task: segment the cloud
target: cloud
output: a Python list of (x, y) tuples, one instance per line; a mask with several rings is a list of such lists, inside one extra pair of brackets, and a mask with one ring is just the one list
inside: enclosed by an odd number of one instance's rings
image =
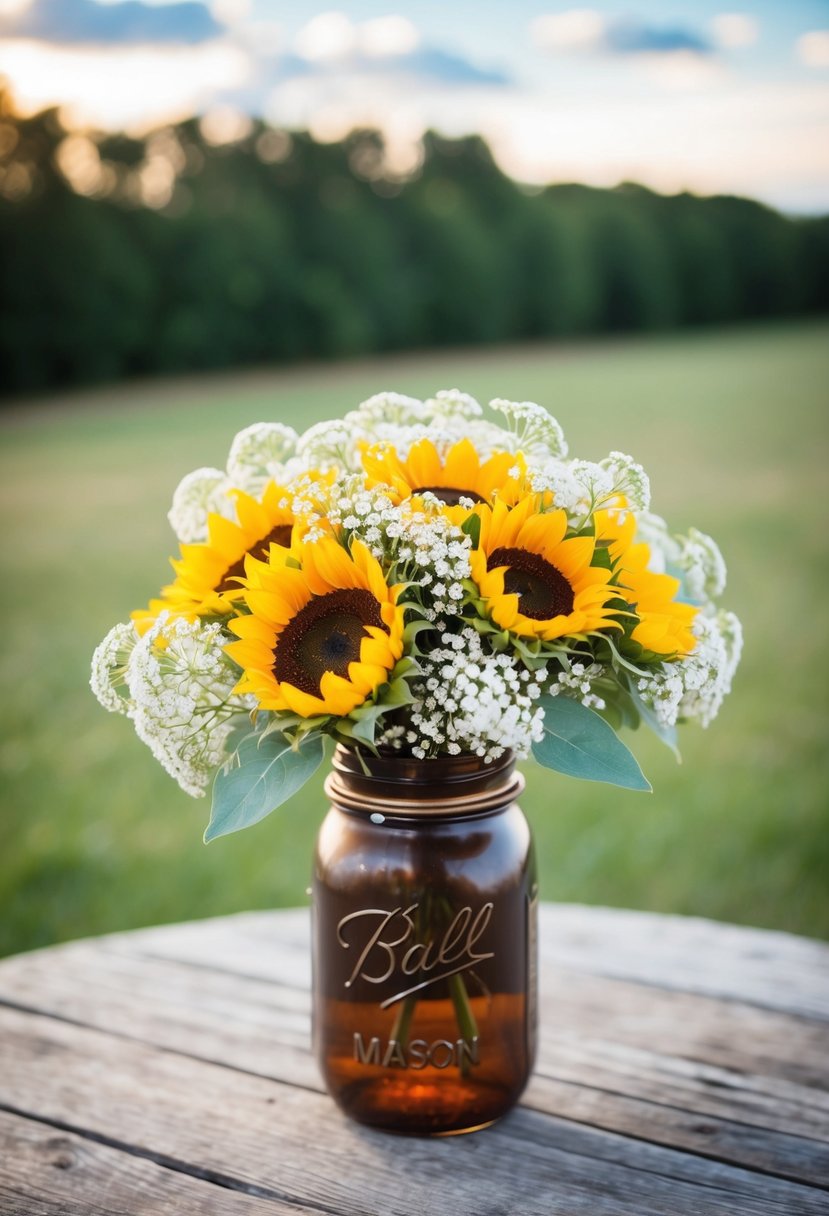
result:
[(75, 45), (64, 47), (32, 40), (12, 39), (3, 44), (0, 71), (9, 80), (16, 107), (28, 115), (49, 106), (62, 106), (62, 114), (69, 126), (144, 131), (156, 124), (182, 120), (210, 105), (216, 93), (218, 80), (226, 89), (243, 88), (252, 70), (249, 58), (239, 49), (217, 38), (189, 47), (167, 44), (152, 46), (115, 45), (108, 47)]
[(689, 189), (701, 194), (734, 193), (757, 197), (784, 209), (812, 213), (826, 211), (829, 174), (829, 93), (823, 85), (760, 84), (737, 89), (727, 77), (722, 86), (701, 96), (678, 92), (664, 96), (658, 105), (643, 97), (620, 96), (614, 103), (614, 121), (609, 122), (606, 99), (585, 97), (563, 110), (560, 99), (553, 97), (547, 102), (512, 95), (475, 107), (475, 128), (488, 139), (502, 170), (526, 182), (542, 185), (550, 181), (580, 181), (604, 187), (635, 180), (667, 193)]
[(343, 12), (331, 11), (315, 15), (295, 36), (293, 46), (294, 54), (282, 60), (280, 78), (324, 72), (329, 75), (336, 71), (352, 76), (360, 74), (370, 76), (391, 72), (408, 74), (421, 80), (449, 85), (506, 85), (511, 80), (502, 70), (479, 66), (471, 61), (432, 45), (422, 45), (418, 30), (407, 17), (393, 15), (355, 23)]
[(294, 40), (294, 49), (299, 58), (312, 62), (334, 61), (346, 58), (355, 51), (357, 39), (357, 28), (344, 12), (333, 11), (318, 14), (305, 24), (297, 33)]
[(327, 11), (316, 15), (299, 30), (294, 39), (294, 50), (300, 58), (313, 62), (330, 62), (347, 59), (353, 56), (375, 58), (395, 57), (412, 53), (420, 44), (420, 36), (414, 24), (407, 18), (400, 15), (391, 15), (355, 23), (342, 11)]
[(391, 15), (366, 21), (359, 27), (361, 48), (365, 54), (380, 57), (406, 54), (414, 51), (420, 42), (420, 35), (413, 23), (408, 18), (398, 15)]
[(799, 38), (797, 44), (797, 50), (799, 58), (806, 66), (814, 68), (829, 68), (829, 30), (819, 30), (807, 33)]
[(234, 26), (249, 22), (253, 8), (252, 0), (213, 0), (210, 4), (210, 11), (219, 23), (229, 26)]
[(676, 51), (669, 54), (658, 55), (648, 54), (642, 56), (640, 62), (643, 71), (656, 85), (665, 90), (698, 92), (708, 90), (721, 83), (723, 78), (727, 75), (722, 64), (713, 55), (703, 55), (689, 51)]
[(197, 0), (187, 0), (160, 6), (137, 0), (126, 0), (113, 4), (101, 4), (93, 0), (33, 0), (28, 7), (0, 18), (0, 36), (24, 38), (55, 44), (107, 45), (194, 44), (206, 41), (223, 33), (223, 28), (205, 5)]
[(511, 77), (505, 72), (495, 68), (485, 68), (459, 56), (454, 55), (435, 47), (426, 46), (399, 60), (400, 64), (413, 73), (423, 78), (444, 84), (505, 86), (511, 83)]
[(723, 13), (715, 16), (710, 23), (715, 43), (719, 46), (726, 49), (737, 49), (752, 45), (757, 42), (759, 35), (759, 25), (756, 19), (747, 13)]
[(609, 20), (596, 10), (576, 9), (544, 15), (534, 20), (531, 26), (531, 36), (536, 44), (545, 50), (556, 52), (586, 52), (620, 56), (633, 55), (666, 55), (682, 53), (705, 55), (714, 50), (711, 42), (701, 33), (679, 25), (660, 26), (633, 19)]
[(690, 52), (698, 54), (708, 54), (712, 49), (710, 42), (700, 34), (679, 26), (655, 26), (634, 21), (622, 21), (608, 25), (605, 34), (604, 41), (606, 49), (615, 54), (640, 54), (644, 53), (667, 54), (682, 52)]
[(531, 37), (536, 44), (546, 50), (592, 50), (598, 48), (602, 41), (605, 29), (605, 20), (598, 11), (583, 9), (575, 9), (553, 14), (547, 14), (540, 16), (533, 21), (531, 27)]

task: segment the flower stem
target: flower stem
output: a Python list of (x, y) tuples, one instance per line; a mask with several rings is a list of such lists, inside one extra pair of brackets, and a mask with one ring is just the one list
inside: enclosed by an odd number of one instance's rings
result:
[[(463, 978), (459, 973), (449, 978), (449, 984), (459, 1030), (462, 1038), (471, 1045), (472, 1041), (477, 1037), (478, 1029)], [(460, 1070), (462, 1075), (466, 1076), (470, 1067), (465, 1052), (460, 1052)]]
[(413, 994), (403, 1000), (398, 1009), (391, 1032), (390, 1038), (399, 1043), (404, 1049), (407, 1045), (411, 1027), (412, 1016), (418, 1000)]

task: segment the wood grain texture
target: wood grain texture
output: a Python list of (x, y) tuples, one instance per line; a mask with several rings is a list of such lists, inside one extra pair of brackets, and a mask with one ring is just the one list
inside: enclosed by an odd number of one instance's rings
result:
[[(255, 913), (113, 936), (20, 956), (0, 962), (0, 1107), (0, 1213), (166, 1212), (321, 1212), (364, 1216), (444, 1213), (475, 1216), (629, 1213), (808, 1213), (829, 1211), (829, 947), (790, 936), (609, 910), (547, 906), (542, 914), (542, 1021), (538, 1067), (519, 1109), (484, 1134), (441, 1141), (387, 1137), (349, 1123), (324, 1094), (309, 1049), (308, 912)], [(48, 1164), (63, 1142), (78, 1170)]]
[(0, 1112), (0, 1142), (3, 1152), (0, 1174), (0, 1211), (5, 1216), (67, 1216), (71, 1214), (91, 1216), (167, 1216), (176, 1211), (196, 1216), (315, 1216), (314, 1209), (306, 1209), (271, 1198), (257, 1198), (142, 1157), (6, 1112)]

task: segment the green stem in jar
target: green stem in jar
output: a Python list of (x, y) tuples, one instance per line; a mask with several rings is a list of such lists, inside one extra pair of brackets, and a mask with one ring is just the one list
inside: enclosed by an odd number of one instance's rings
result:
[[(449, 977), (449, 985), (455, 1012), (457, 1024), (462, 1038), (470, 1045), (477, 1036), (478, 1030), (463, 977), (459, 974)], [(460, 1052), (459, 1068), (462, 1075), (467, 1076), (469, 1069), (469, 1062), (464, 1052)]]
[[(459, 1034), (470, 1046), (479, 1033), (463, 975), (455, 974), (447, 978)], [(439, 930), (443, 918), (451, 918), (452, 910), (449, 902), (444, 896), (434, 900), (427, 891), (420, 902), (416, 918), (416, 931), (418, 940), (423, 940)], [(405, 1048), (408, 1044), (413, 1016), (418, 1002), (416, 994), (409, 994), (399, 1005), (389, 1037)], [(468, 1076), (470, 1065), (466, 1055), (463, 1051), (460, 1055), (459, 1068), (462, 1076)]]
[(405, 1049), (408, 1043), (412, 1019), (417, 1002), (416, 996), (410, 995), (403, 1000), (398, 1008), (391, 1032), (390, 1038), (398, 1043)]

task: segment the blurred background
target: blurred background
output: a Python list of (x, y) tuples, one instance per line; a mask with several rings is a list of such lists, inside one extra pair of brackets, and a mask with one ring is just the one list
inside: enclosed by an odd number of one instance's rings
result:
[(104, 714), (87, 688), (89, 656), (102, 635), (166, 582), (173, 541), (165, 516), (176, 482), (197, 465), (223, 466), (234, 431), (265, 418), (304, 428), (386, 388), (421, 396), (455, 385), (478, 396), (539, 400), (560, 419), (574, 455), (597, 460), (613, 448), (631, 453), (651, 474), (655, 508), (679, 530), (693, 524), (718, 538), (731, 571), (724, 603), (743, 619), (747, 644), (734, 691), (713, 727), (684, 731), (682, 767), (652, 738), (628, 738), (656, 791), (649, 797), (561, 778), (527, 764), (526, 808), (537, 832), (544, 898), (679, 912), (829, 937), (826, 489), (829, 335), (829, 5), (755, 2), (737, 13), (712, 3), (605, 2), (584, 10), (518, 0), (509, 5), (361, 0), (338, 12), (269, 0), (0, 0), (0, 480), (4, 603), (0, 842), (0, 954), (109, 930), (305, 901), (312, 840), (324, 812), (321, 779), (257, 828), (203, 847), (208, 807), (178, 791), (124, 721)]

